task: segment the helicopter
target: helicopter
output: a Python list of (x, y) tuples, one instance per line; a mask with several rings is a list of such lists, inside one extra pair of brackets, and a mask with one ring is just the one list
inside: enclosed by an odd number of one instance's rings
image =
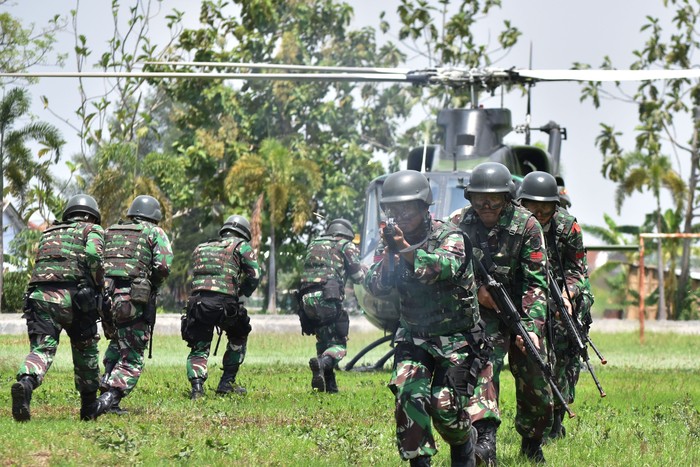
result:
[[(557, 81), (610, 82), (700, 78), (700, 69), (623, 70), (607, 69), (558, 69), (542, 70), (507, 68), (428, 68), (420, 69), (323, 66), (258, 63), (163, 61), (143, 63), (143, 71), (119, 72), (42, 72), (0, 73), (0, 77), (27, 78), (117, 78), (317, 81), (333, 81), (403, 83), (415, 86), (439, 86), (470, 94), (470, 108), (445, 108), (438, 113), (436, 123), (442, 131), (442, 142), (412, 148), (407, 155), (407, 168), (424, 172), (430, 182), (435, 202), (430, 208), (433, 217), (441, 219), (468, 204), (462, 193), (468, 182), (472, 168), (484, 161), (501, 162), (509, 168), (516, 184), (528, 173), (537, 170), (554, 174), (563, 190), (564, 182), (560, 172), (561, 142), (566, 139), (566, 129), (554, 122), (535, 128), (530, 126), (528, 117), (525, 124), (514, 126), (510, 110), (505, 108), (485, 108), (479, 104), (479, 94), (485, 92), (493, 93), (504, 86), (520, 85), (529, 88), (536, 83)], [(368, 321), (385, 332), (385, 336), (366, 347), (345, 366), (348, 371), (366, 353), (391, 338), (398, 324), (398, 296), (379, 299), (368, 295), (362, 286), (354, 286), (358, 303)], [(371, 264), (380, 238), (379, 232), (382, 215), (379, 203), (386, 174), (373, 180), (366, 189), (363, 222), (359, 243), (363, 264)], [(530, 134), (535, 129), (549, 135), (547, 150), (530, 144)], [(504, 137), (514, 130), (525, 135), (525, 145), (509, 145), (504, 143)], [(257, 71), (232, 73), (224, 70), (228, 69), (275, 70), (273, 73)], [(373, 368), (381, 368), (393, 352), (392, 348)], [(200, 67), (209, 71), (177, 71), (181, 67)], [(167, 67), (168, 71), (150, 71), (159, 67)]]

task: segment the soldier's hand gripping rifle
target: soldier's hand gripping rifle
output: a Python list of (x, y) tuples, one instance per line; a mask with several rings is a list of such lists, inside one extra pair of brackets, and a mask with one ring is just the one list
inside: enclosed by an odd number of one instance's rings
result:
[(550, 293), (565, 329), (570, 342), (574, 348), (575, 354), (583, 360), (597, 387), (601, 397), (605, 397), (606, 395), (596, 375), (590, 362), (586, 344), (584, 341), (590, 342), (590, 340), (585, 334), (580, 326), (575, 323), (574, 318), (579, 319), (574, 312), (574, 316), (570, 315), (564, 303), (561, 289), (552, 275), (549, 269), (547, 275)]
[(523, 325), (520, 314), (507, 293), (503, 285), (495, 280), (488, 272), (480, 260), (475, 258), (475, 262), (486, 280), (486, 286), (496, 305), (497, 309), (495, 310), (499, 318), (508, 328), (512, 333), (522, 338), (528, 356), (532, 358), (542, 372), (546, 381), (548, 382), (554, 394), (560, 402), (568, 414), (569, 418), (574, 418), (575, 414), (571, 410), (556, 384), (554, 380), (552, 370), (549, 364), (544, 361), (540, 355), (534, 343)]

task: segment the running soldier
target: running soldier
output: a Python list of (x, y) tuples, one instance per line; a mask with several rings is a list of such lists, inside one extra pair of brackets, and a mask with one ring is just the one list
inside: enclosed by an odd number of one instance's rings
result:
[[(542, 228), (529, 211), (512, 202), (513, 184), (509, 170), (501, 163), (485, 162), (474, 168), (464, 196), (472, 203), (464, 211), (458, 226), (469, 236), (482, 263), (494, 278), (503, 284), (521, 315), (524, 327), (545, 360), (546, 356), (543, 340), (547, 307), (546, 256)], [(495, 311), (496, 305), (483, 282), (484, 278), (477, 272), (478, 294), (481, 316), (486, 323), (486, 332), (493, 342), (494, 350), (490, 358), (490, 366), (482, 373), (476, 393), (470, 402), (470, 415), (479, 435), (476, 447), (477, 459), (486, 464), (496, 465), (496, 432), (501, 421), (498, 406), (500, 376), (507, 353), (511, 372), (515, 379), (517, 407), (515, 426), (522, 438), (521, 453), (537, 462), (545, 462), (542, 448), (543, 438), (551, 427), (553, 406), (551, 389), (539, 367), (525, 353), (521, 337), (514, 338), (500, 321)]]
[[(550, 173), (536, 171), (525, 176), (519, 191), (519, 200), (537, 219), (543, 228), (550, 271), (561, 289), (564, 303), (570, 314), (576, 313), (585, 327), (589, 328), (592, 321), (590, 311), (594, 299), (589, 283), (586, 256), (581, 229), (574, 217), (560, 207), (561, 199), (556, 180)], [(554, 374), (557, 385), (568, 404), (574, 403), (575, 387), (578, 381), (581, 368), (581, 360), (573, 349), (565, 327), (557, 313), (550, 313), (548, 323), (548, 343), (554, 354)], [(563, 422), (565, 410), (559, 401), (555, 399), (554, 412), (554, 421), (549, 437), (558, 438), (565, 436), (566, 432)]]
[(304, 270), (298, 295), (300, 320), (303, 334), (316, 335), (316, 356), (310, 359), (309, 364), (312, 374), (311, 384), (312, 389), (320, 392), (337, 393), (338, 389), (334, 369), (347, 353), (347, 344), (349, 329), (349, 316), (343, 305), (345, 294), (345, 284), (348, 278), (354, 283), (359, 284), (364, 280), (366, 269), (360, 262), (358, 249), (353, 242), (354, 234), (351, 223), (345, 219), (339, 218), (330, 222), (324, 234), (312, 240), (308, 247), (304, 261)]
[(11, 386), (13, 418), (18, 421), (30, 421), (30, 404), (33, 390), (40, 386), (54, 359), (58, 347), (61, 330), (65, 329), (70, 340), (73, 360), (75, 386), (81, 397), (80, 420), (89, 420), (95, 404), (99, 381), (97, 317), (98, 299), (102, 292), (104, 232), (99, 224), (101, 217), (95, 198), (85, 194), (77, 194), (68, 201), (60, 222), (56, 222), (44, 231), (40, 240), (34, 269), (31, 276), (25, 298), (25, 312), (31, 351), (17, 372), (17, 382)]
[(403, 170), (389, 175), (384, 182), (381, 205), (388, 219), (382, 234), (384, 246), (383, 257), (371, 266), (365, 281), (365, 288), (374, 296), (384, 296), (396, 290), (399, 296), (399, 325), (395, 335), (394, 367), (389, 386), (395, 396), (395, 411), (397, 446), (402, 460), (409, 460), (411, 466), (428, 466), (437, 451), (432, 425), (450, 446), (452, 466), (473, 466), (476, 433), (471, 424), (467, 406), (474, 389), (480, 369), (488, 359), (483, 330), (479, 324), (479, 313), (470, 248), (466, 248), (463, 233), (452, 223), (433, 220), (429, 211), (433, 199), (429, 182), (419, 171)]
[(105, 371), (100, 382), (101, 395), (98, 399), (92, 417), (96, 418), (109, 411), (124, 413), (118, 403), (136, 387), (144, 365), (144, 354), (152, 335), (156, 314), (156, 301), (157, 291), (169, 274), (173, 256), (169, 239), (158, 223), (162, 218), (160, 203), (150, 195), (136, 196), (127, 212), (127, 219), (109, 227), (105, 235), (105, 289), (111, 300), (110, 316), (103, 317), (115, 330), (103, 359)]
[(261, 275), (255, 252), (248, 242), (251, 238), (250, 225), (247, 219), (238, 215), (233, 215), (226, 220), (219, 233), (220, 238), (200, 244), (193, 252), (193, 277), (190, 296), (187, 305), (187, 313), (183, 318), (182, 337), (191, 349), (186, 362), (187, 376), (191, 384), (190, 399), (197, 399), (204, 395), (204, 383), (208, 378), (207, 364), (215, 327), (226, 334), (228, 343), (223, 358), (223, 374), (216, 390), (218, 394), (238, 393), (243, 394), (247, 391), (234, 382), (246, 355), (248, 335), (251, 331), (250, 319), (244, 306), (239, 300), (240, 295), (248, 297), (257, 289)]

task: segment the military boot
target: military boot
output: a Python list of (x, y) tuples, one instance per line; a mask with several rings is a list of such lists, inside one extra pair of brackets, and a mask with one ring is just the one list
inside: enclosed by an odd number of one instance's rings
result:
[(110, 389), (109, 380), (112, 371), (116, 365), (116, 363), (110, 363), (105, 366), (105, 371), (100, 379), (99, 386), (99, 391), (101, 395), (106, 392)]
[(122, 392), (118, 389), (114, 388), (110, 388), (108, 391), (103, 393), (96, 401), (93, 407), (93, 410), (89, 417), (92, 419), (97, 419), (101, 415), (108, 412), (113, 406), (118, 405), (122, 397)]
[(562, 407), (554, 410), (554, 419), (552, 427), (549, 436), (550, 439), (557, 439), (565, 437), (566, 433), (566, 430), (563, 424), (563, 422), (565, 411)]
[(431, 466), (431, 457), (426, 455), (422, 455), (424, 456), (419, 456), (415, 458), (410, 459), (410, 464), (408, 464), (412, 467), (427, 467)]
[(222, 376), (216, 391), (217, 394), (222, 394), (222, 395), (231, 393), (240, 394), (244, 394), (247, 392), (245, 388), (235, 384), (235, 379), (240, 365), (233, 365), (228, 367), (224, 367), (224, 372)]
[(190, 396), (190, 400), (195, 400), (201, 398), (204, 394), (203, 384), (204, 380), (201, 378), (194, 378), (190, 380), (190, 382), (192, 387)]
[(15, 420), (20, 422), (29, 421), (30, 419), (30, 404), (33, 390), (38, 386), (36, 378), (30, 375), (23, 375), (17, 382), (13, 384), (11, 388), (12, 404), (12, 413)]
[(542, 449), (542, 439), (524, 438), (523, 437), (521, 447), (521, 454), (526, 456), (527, 458), (536, 463), (546, 463), (545, 457), (544, 457)]
[(309, 364), (312, 374), (311, 386), (313, 390), (320, 392), (325, 392), (326, 388), (326, 384), (324, 378), (327, 367), (332, 371), (333, 365), (333, 358), (325, 354), (325, 356), (310, 359)]
[(336, 376), (333, 368), (331, 368), (324, 371), (325, 392), (330, 393), (338, 393), (338, 389), (336, 381)]
[(497, 423), (492, 420), (478, 420), (472, 425), (476, 429), (478, 434), (475, 446), (475, 452), (476, 460), (478, 465), (497, 466), (496, 447), (496, 439)]
[(476, 463), (474, 449), (478, 436), (476, 428), (472, 426), (471, 429), (470, 437), (466, 443), (459, 445), (450, 445), (451, 467), (475, 467)]
[(87, 421), (92, 419), (92, 413), (94, 412), (97, 395), (97, 391), (91, 391), (87, 392), (80, 392), (81, 399), (80, 418), (81, 421)]

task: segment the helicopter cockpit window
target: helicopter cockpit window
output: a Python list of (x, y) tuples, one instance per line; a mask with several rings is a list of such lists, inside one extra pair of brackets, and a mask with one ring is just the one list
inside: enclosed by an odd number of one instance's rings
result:
[(445, 205), (447, 207), (445, 216), (449, 216), (456, 211), (470, 205), (470, 202), (464, 198), (464, 191), (465, 181), (457, 179), (449, 179), (447, 182)]
[(361, 238), (361, 255), (364, 259), (368, 254), (372, 256), (379, 242), (380, 236), (379, 229), (380, 213), (379, 200), (381, 196), (381, 184), (376, 183), (368, 191), (365, 207), (364, 226)]

